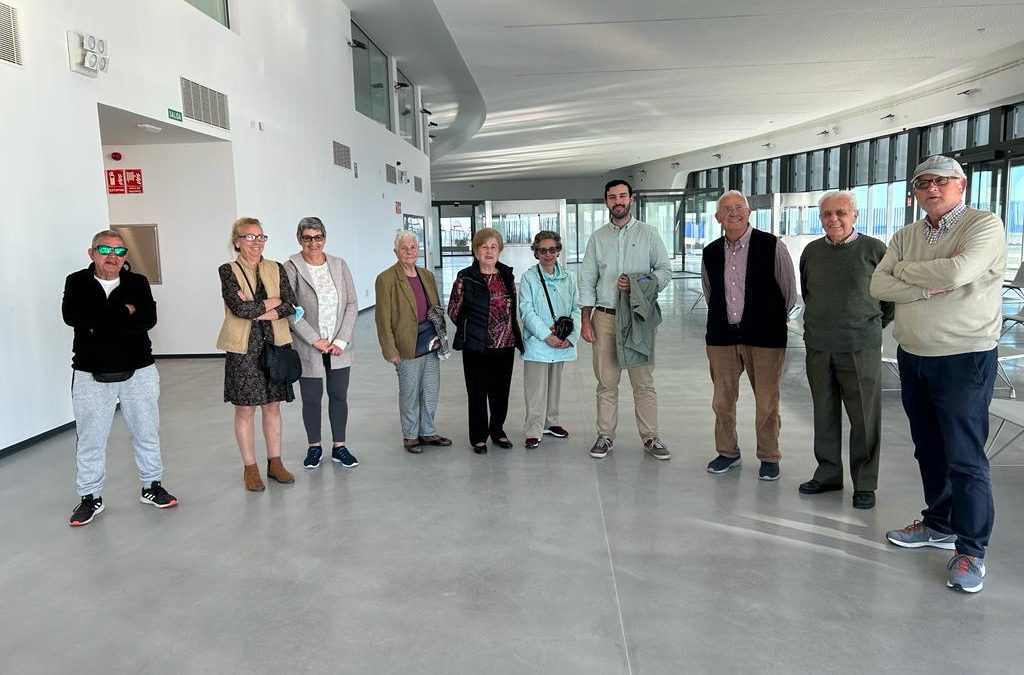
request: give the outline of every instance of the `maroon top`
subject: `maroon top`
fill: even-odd
[[[406,276],[405,279],[412,291],[415,298],[417,310],[417,323],[425,321],[427,317],[428,302],[422,282],[417,275],[413,277]]]

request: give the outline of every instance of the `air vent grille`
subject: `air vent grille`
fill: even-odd
[[[228,109],[228,101],[226,95],[181,77],[182,112],[185,117],[225,129],[230,129]]]
[[[335,165],[350,169],[352,168],[351,151],[350,147],[335,141],[333,143],[333,160]]]
[[[423,182],[421,177],[415,176],[414,179],[414,188],[417,193],[423,193]]]
[[[395,165],[386,164],[386,178],[387,182],[393,184],[397,184],[397,169]]]
[[[0,61],[5,61],[17,65],[22,65],[22,58],[17,13],[14,7],[0,2]]]

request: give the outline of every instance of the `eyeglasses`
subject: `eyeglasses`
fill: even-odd
[[[955,177],[940,176],[930,179],[917,179],[913,181],[913,188],[920,190],[926,190],[933,184],[938,187],[946,185],[946,184]]]
[[[101,255],[108,255],[112,253],[118,257],[124,257],[128,251],[127,247],[121,246],[114,247],[107,245],[99,245],[94,248]]]
[[[852,211],[848,211],[844,209],[837,209],[835,210],[824,210],[820,211],[820,217],[825,219],[829,218],[834,215],[839,218],[844,218],[853,213]]]
[[[552,247],[539,247],[535,249],[538,254],[555,254],[561,251],[562,247],[560,246],[556,246]]]
[[[749,211],[749,207],[745,206],[724,206],[719,209],[726,214],[739,213]]]
[[[238,235],[237,239],[243,239],[250,242],[255,241],[266,242],[269,237],[264,234],[257,234],[247,233],[249,234]]]
[[[300,238],[303,243],[319,242],[323,242],[325,238],[323,235],[302,235]]]

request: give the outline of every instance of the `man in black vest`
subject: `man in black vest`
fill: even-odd
[[[708,306],[706,347],[714,389],[712,406],[716,416],[715,440],[718,456],[708,464],[708,472],[718,474],[740,465],[740,452],[736,429],[736,402],[738,398],[740,376],[745,370],[754,392],[757,456],[761,463],[759,474],[761,480],[773,481],[779,479],[779,389],[786,347],[788,313],[796,301],[795,279],[792,260],[784,244],[773,235],[753,228],[749,223],[750,208],[744,194],[731,189],[718,200],[716,219],[724,228],[724,235],[703,249],[702,284]]]

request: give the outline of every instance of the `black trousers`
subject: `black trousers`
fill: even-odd
[[[487,349],[483,352],[463,351],[463,365],[468,399],[469,437],[472,444],[485,443],[489,435],[492,439],[507,437],[503,427],[507,415],[509,394],[514,364],[515,347]]]

